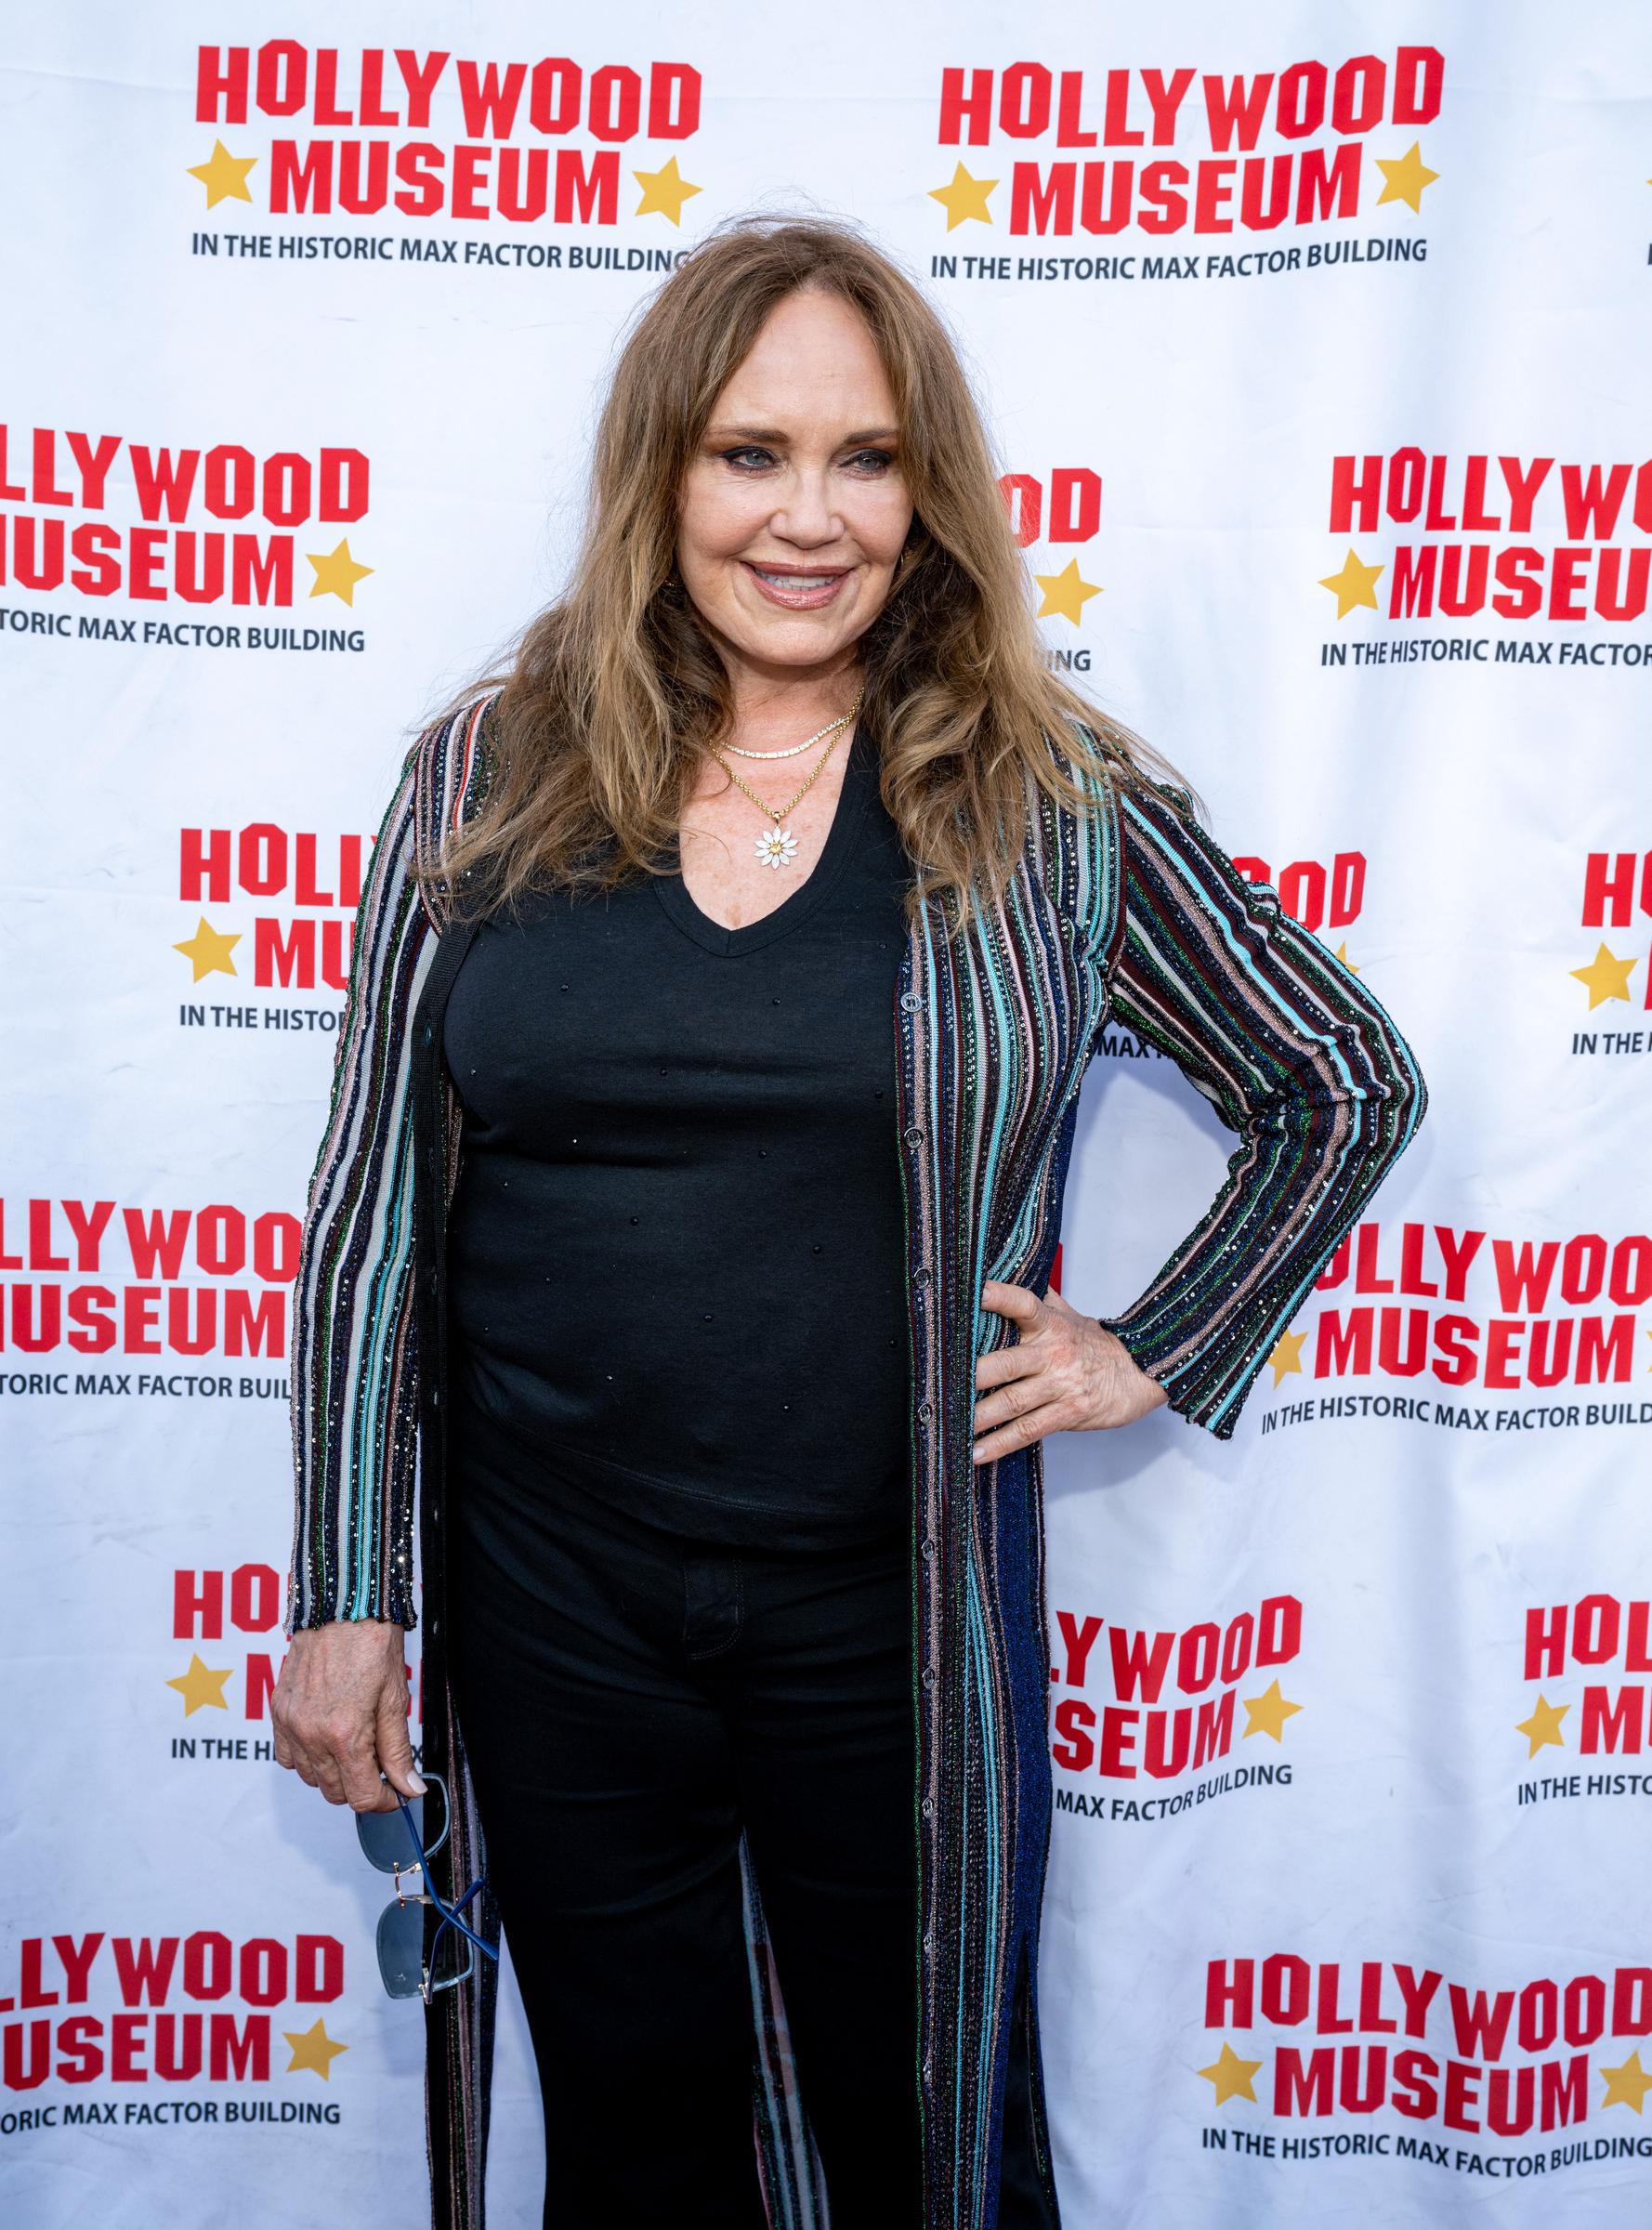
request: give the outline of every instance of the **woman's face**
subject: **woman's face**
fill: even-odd
[[[715,402],[703,439],[687,475],[679,519],[678,565],[688,594],[732,664],[775,679],[835,663],[870,624],[886,599],[913,512],[902,471],[894,400],[870,332],[858,311],[835,295],[805,288],[779,304]]]

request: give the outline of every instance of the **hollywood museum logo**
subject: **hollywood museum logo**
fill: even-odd
[[[365,641],[359,626],[329,624],[321,614],[355,610],[358,590],[375,570],[362,558],[361,531],[370,505],[371,466],[366,452],[350,445],[267,452],[225,440],[162,444],[72,427],[0,426],[0,591],[69,597],[69,608],[0,603],[0,626],[85,644],[146,646],[186,650],[361,650]],[[299,625],[266,615],[312,611],[316,624]]]
[[[1580,878],[1580,930],[1596,933],[1593,956],[1567,973],[1586,990],[1589,1025],[1572,1031],[1572,1054],[1588,1057],[1639,1058],[1648,1051],[1652,1037],[1638,1017],[1652,1010],[1652,940],[1642,950],[1652,917],[1652,849],[1587,852]],[[1632,1010],[1627,1016],[1616,1014],[1619,1004]],[[1596,1009],[1607,1008],[1596,1023]]]
[[[1203,2127],[1203,2147],[1290,2164],[1360,2155],[1491,2183],[1524,2180],[1611,2159],[1644,2159],[1649,2141],[1614,2129],[1585,2134],[1586,2125],[1625,2107],[1639,2118],[1652,2079],[1642,2056],[1652,2030],[1652,1967],[1638,1965],[1535,1976],[1515,1986],[1487,1988],[1479,1979],[1393,1960],[1317,1961],[1292,1951],[1209,1959],[1200,1975],[1203,2035],[1187,2064],[1216,2119]]]
[[[178,831],[178,889],[187,932],[172,945],[189,969],[188,994],[177,1008],[179,1027],[332,1035],[340,1027],[353,947],[355,921],[374,838],[355,833],[331,837],[269,821],[254,821],[237,828],[189,825]]]
[[[1088,545],[1095,544],[1102,524],[1103,481],[1093,467],[1068,466],[1039,473],[1018,470],[1003,474],[998,485],[1016,543],[1025,551],[1042,544],[1048,548],[1047,571],[1032,571],[1039,597],[1036,617],[1058,621],[1074,629],[1082,628],[1086,606],[1102,592],[1102,584],[1084,579],[1084,571],[1095,570],[1088,558]],[[1067,640],[1050,645],[1051,662],[1059,671],[1089,671],[1091,650]]]
[[[231,1203],[158,1207],[101,1198],[0,1198],[0,1385],[7,1396],[202,1401],[286,1400],[290,1323],[289,1294],[297,1272],[300,1218],[286,1210],[250,1213]]]
[[[1514,1722],[1514,1733],[1526,1746],[1520,1753],[1516,1804],[1523,1806],[1556,1801],[1637,1798],[1652,1795],[1652,1772],[1643,1766],[1652,1741],[1652,1713],[1647,1712],[1648,1676],[1652,1676],[1652,1602],[1597,1591],[1571,1602],[1530,1604],[1524,1613],[1523,1652],[1524,1715]]]
[[[256,46],[202,45],[196,54],[194,123],[211,147],[186,167],[216,226],[243,206],[256,217],[281,220],[274,232],[240,226],[194,233],[196,255],[570,269],[669,270],[682,250],[523,236],[529,228],[610,233],[626,220],[654,220],[679,230],[685,206],[703,187],[684,176],[678,160],[701,128],[702,72],[688,61],[659,59],[639,66],[559,55],[478,60],[438,49],[313,47],[289,38]],[[456,221],[464,233],[438,233],[433,220]],[[387,220],[391,232],[366,230],[361,220]]]
[[[1652,1400],[1633,1392],[1640,1317],[1652,1298],[1652,1237],[1635,1230],[1616,1235],[1593,1229],[1535,1240],[1466,1226],[1365,1219],[1341,1242],[1315,1285],[1322,1305],[1306,1328],[1284,1332],[1269,1357],[1275,1391],[1288,1390],[1262,1420],[1264,1433],[1327,1419],[1362,1416],[1404,1419],[1446,1431],[1513,1436],[1549,1430],[1639,1430],[1652,1424]]]
[[[1086,71],[1022,60],[1001,69],[959,64],[942,69],[937,113],[937,148],[956,151],[951,176],[927,192],[945,215],[949,249],[931,257],[933,278],[1033,282],[1241,279],[1347,262],[1426,260],[1426,237],[1392,225],[1422,215],[1423,192],[1441,176],[1425,162],[1420,134],[1440,117],[1445,59],[1436,46],[1402,46],[1391,54],[1364,53],[1335,61],[1309,59],[1254,73],[1122,66]],[[983,234],[954,246],[951,237],[964,225],[1001,229],[1012,241],[1046,243],[1042,252],[996,252]],[[1344,230],[1356,219],[1374,224],[1363,238]]]
[[[338,2102],[305,2093],[333,2083],[337,2060],[350,2046],[331,2032],[346,1996],[345,1945],[334,1934],[308,1931],[240,1938],[207,1924],[146,1936],[36,1925],[14,1940],[0,1984],[0,2135],[61,2128],[203,2127],[245,2122],[337,2123]]]
[[[1159,1823],[1239,1790],[1289,1787],[1292,1764],[1281,1753],[1290,1724],[1304,1708],[1283,1684],[1294,1686],[1302,1642],[1303,1605],[1296,1596],[1278,1594],[1225,1620],[1202,1620],[1179,1630],[1147,1630],[1059,1607],[1055,1611],[1055,1662],[1051,1667],[1051,1749],[1056,1813],[1121,1824]]]
[[[1612,640],[1608,630],[1645,620],[1652,569],[1652,460],[1566,461],[1543,454],[1434,453],[1409,445],[1392,453],[1341,453],[1331,460],[1327,525],[1342,560],[1318,584],[1334,600],[1337,627],[1369,614],[1401,628],[1440,622],[1465,623],[1465,631],[1388,635],[1366,632],[1321,644],[1320,663],[1329,666],[1417,662],[1641,668],[1652,656],[1645,643]],[[1489,623],[1500,630],[1492,636],[1466,631]]]

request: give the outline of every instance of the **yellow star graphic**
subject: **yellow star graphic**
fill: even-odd
[[[1301,1352],[1307,1335],[1305,1331],[1300,1332],[1287,1331],[1280,1336],[1268,1358],[1274,1369],[1274,1384],[1276,1388],[1289,1373],[1302,1374]]]
[[[323,594],[334,594],[353,608],[354,585],[375,570],[360,565],[352,558],[347,537],[328,554],[306,554],[316,572],[316,581],[310,591],[311,598]]]
[[[240,933],[219,933],[211,928],[204,917],[198,917],[198,929],[190,939],[177,943],[172,947],[190,959],[193,972],[191,980],[197,983],[211,972],[221,972],[233,976],[239,973],[229,956],[233,947],[240,941]]]
[[[1420,142],[1414,142],[1410,150],[1399,160],[1376,159],[1386,182],[1376,205],[1391,201],[1403,201],[1416,213],[1421,214],[1421,197],[1424,189],[1441,175],[1426,167],[1421,156]]]
[[[1360,972],[1348,958],[1346,950],[1345,939],[1335,951],[1334,956],[1353,974],[1357,976]]]
[[[228,1710],[227,1700],[222,1691],[232,1668],[220,1671],[206,1667],[197,1653],[192,1651],[188,1672],[168,1681],[165,1685],[178,1691],[184,1699],[186,1719],[197,1709],[206,1705]]]
[[[1357,607],[1378,610],[1375,589],[1376,580],[1384,569],[1383,565],[1366,566],[1350,548],[1341,573],[1320,579],[1319,584],[1337,595],[1339,621]]]
[[[961,222],[972,219],[990,224],[993,220],[988,203],[988,198],[1000,180],[976,179],[960,162],[950,184],[940,189],[929,190],[928,197],[937,200],[947,211],[949,234]]]
[[[1586,967],[1570,971],[1571,976],[1585,984],[1590,992],[1589,1011],[1609,999],[1629,1000],[1628,977],[1636,962],[1636,958],[1619,959],[1603,941],[1598,945],[1595,959]]]
[[[1267,1734],[1277,1741],[1281,1740],[1284,1722],[1304,1708],[1284,1699],[1277,1678],[1265,1692],[1255,1699],[1242,1699],[1248,1720],[1244,1737],[1260,1732]]]
[[[681,178],[675,155],[662,169],[654,172],[634,171],[633,175],[644,190],[635,215],[663,214],[674,225],[680,225],[682,208],[685,202],[703,190]]]
[[[1639,2116],[1643,2111],[1643,2104],[1646,2092],[1652,2089],[1652,2075],[1643,2068],[1638,2049],[1627,2060],[1616,2068],[1603,2067],[1599,2070],[1606,2084],[1606,2095],[1602,2101],[1602,2109],[1615,2103],[1628,2104]]]
[[[207,191],[207,207],[209,211],[223,200],[237,199],[252,203],[253,197],[246,184],[246,176],[259,158],[234,158],[220,141],[215,140],[213,154],[207,163],[190,168],[189,174],[202,181]]]
[[[1257,2104],[1252,2080],[1264,2064],[1261,2060],[1250,2061],[1240,2058],[1225,2040],[1219,2059],[1198,2073],[1212,2082],[1214,2090],[1213,2105],[1219,2106],[1235,2096]]]
[[[1559,1725],[1570,1709],[1570,1705],[1550,1706],[1541,1693],[1537,1705],[1528,1720],[1517,1724],[1516,1731],[1526,1735],[1528,1740],[1528,1760],[1544,1746],[1565,1747]]]
[[[350,2048],[347,2045],[331,2040],[325,2030],[323,2017],[319,2017],[310,2028],[303,2032],[282,2032],[293,2050],[293,2056],[284,2073],[310,2069],[330,2081],[332,2058]]]
[[[1036,617],[1062,616],[1076,625],[1080,623],[1083,604],[1091,597],[1102,592],[1099,587],[1083,582],[1080,576],[1077,559],[1072,559],[1059,574],[1048,576],[1033,575],[1043,597]]]

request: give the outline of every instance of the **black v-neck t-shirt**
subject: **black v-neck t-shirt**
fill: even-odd
[[[677,872],[636,879],[608,893],[544,892],[481,925],[454,980],[444,1017],[444,1056],[465,1106],[464,1161],[449,1223],[449,1316],[455,1404],[451,1436],[462,1492],[466,1446],[532,1494],[571,1479],[679,1532],[736,1544],[830,1546],[872,1539],[909,1521],[911,1479],[905,1236],[896,1108],[896,991],[911,865],[877,790],[876,744],[857,728],[835,814],[814,870],[764,919],[729,931],[701,912]]]

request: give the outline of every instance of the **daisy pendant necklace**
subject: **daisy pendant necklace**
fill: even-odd
[[[752,791],[715,745],[707,746],[735,784],[774,824],[755,840],[754,854],[761,862],[777,871],[788,866],[798,851],[797,838],[783,823],[821,772],[842,731],[853,722],[861,702],[859,693],[849,710],[799,745],[776,753],[741,752],[740,755],[755,758],[794,756],[824,739],[829,739],[815,767],[802,786],[782,807],[772,807]]]

